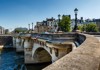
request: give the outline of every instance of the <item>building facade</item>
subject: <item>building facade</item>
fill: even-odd
[[[58,20],[56,20],[52,17],[53,18],[45,18],[47,19],[41,22],[37,22],[34,28],[35,33],[39,33],[52,32],[57,32],[58,26]]]
[[[5,30],[4,27],[0,26],[0,34],[5,34]]]

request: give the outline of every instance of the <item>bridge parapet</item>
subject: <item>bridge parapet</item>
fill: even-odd
[[[82,37],[81,40],[84,40],[83,38],[85,38],[85,40],[82,44],[81,42],[81,44],[78,48],[74,50],[70,53],[66,55],[52,64],[43,69],[44,70],[99,70],[100,68],[100,49],[99,45],[100,45],[99,41],[94,37],[89,35],[85,35],[79,34],[77,37],[77,39],[81,37]]]

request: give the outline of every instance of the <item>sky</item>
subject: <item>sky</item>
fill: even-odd
[[[74,19],[74,9],[77,8],[78,8],[78,18],[83,17],[84,19],[88,19],[88,18],[92,19],[93,18],[98,18],[96,19],[100,18],[100,0],[0,0],[0,26],[2,26],[6,29],[8,29],[12,30],[17,27],[27,27],[28,29],[28,24],[31,24],[33,21],[34,27],[37,21],[39,21],[41,22],[42,21],[46,19],[46,18],[50,18],[53,17],[57,19],[57,15],[59,14],[63,15],[63,14],[68,15],[70,14],[72,19],[73,17]]]

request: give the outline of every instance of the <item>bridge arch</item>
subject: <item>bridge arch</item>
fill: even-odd
[[[34,49],[33,58],[36,63],[51,62],[52,62],[52,58],[51,54],[44,48],[41,47],[37,48],[35,51]]]

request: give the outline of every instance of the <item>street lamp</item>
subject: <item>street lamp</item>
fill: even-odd
[[[32,24],[32,32],[33,30],[33,22]]]
[[[75,17],[75,25],[73,31],[76,32],[77,28],[77,17],[78,9],[76,8],[74,9]]]
[[[28,34],[30,31],[30,24],[28,24],[28,29],[29,27]]]
[[[30,24],[28,24],[28,27],[30,31]]]
[[[60,23],[60,17],[61,15],[59,13],[58,18],[58,23]],[[60,25],[58,28],[58,31],[62,30],[61,29]]]
[[[61,17],[60,13],[58,16],[59,21],[60,23],[60,15]]]

